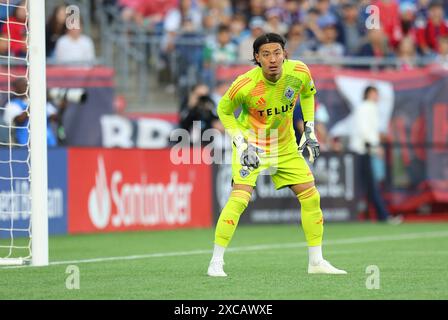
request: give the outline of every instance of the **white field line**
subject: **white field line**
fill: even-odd
[[[50,265],[63,265],[87,263],[93,263],[115,261],[136,260],[154,258],[172,257],[185,256],[207,254],[211,254],[213,250],[207,249],[202,250],[197,250],[174,252],[167,252],[136,255],[125,256],[107,257],[96,258],[88,259],[72,260],[56,261],[50,262]],[[440,231],[438,232],[410,233],[397,235],[383,236],[375,236],[351,238],[336,240],[332,240],[324,241],[323,246],[358,244],[363,243],[389,241],[395,241],[419,239],[448,237],[448,231]],[[304,241],[299,243],[291,243],[271,244],[247,246],[228,248],[225,252],[238,252],[253,251],[277,249],[308,247]],[[13,266],[11,267],[0,268],[3,269],[30,267],[31,266]]]

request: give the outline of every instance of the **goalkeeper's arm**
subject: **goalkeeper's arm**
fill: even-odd
[[[301,101],[302,112],[304,120],[304,131],[301,137],[299,144],[299,151],[302,153],[306,146],[307,150],[308,148],[310,162],[313,163],[320,153],[320,147],[314,132],[314,94],[309,95],[301,95]]]
[[[232,142],[235,146],[238,153],[240,159],[240,163],[247,169],[252,170],[258,168],[260,161],[258,154],[264,151],[254,146],[249,144],[247,140],[239,128],[238,123],[234,115],[234,111],[237,108],[233,108],[231,104],[227,104],[229,100],[222,99],[219,104],[217,110],[218,116],[227,132],[231,136]]]

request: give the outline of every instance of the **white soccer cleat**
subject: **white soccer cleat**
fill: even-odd
[[[331,265],[328,261],[324,260],[322,260],[319,264],[314,266],[310,264],[309,263],[308,269],[308,273],[311,274],[347,274],[347,272],[343,270],[338,269]]]
[[[221,260],[214,261],[212,260],[209,265],[207,275],[213,277],[226,277],[227,275],[224,271],[223,269],[224,261],[219,261]]]

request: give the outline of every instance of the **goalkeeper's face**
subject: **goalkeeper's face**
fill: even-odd
[[[274,79],[277,80],[281,76],[282,72],[282,68],[283,62],[285,58],[285,52],[282,47],[279,43],[268,43],[261,46],[259,50],[258,54],[256,54],[256,59],[261,65],[264,75],[270,80]]]

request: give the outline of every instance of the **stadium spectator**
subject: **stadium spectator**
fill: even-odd
[[[9,126],[15,126],[13,130],[14,134],[12,143],[16,144],[16,146],[25,146],[29,144],[29,114],[31,106],[29,105],[28,94],[28,82],[26,78],[18,78],[12,82],[13,92],[9,100],[4,107],[3,121]],[[55,132],[53,131],[52,124],[58,112],[57,108],[49,101],[46,106],[47,118],[47,146],[52,147],[57,146],[57,141]]]
[[[279,8],[272,8],[268,10],[267,10],[265,15],[267,20],[267,22],[265,28],[266,32],[270,32],[280,34],[284,36],[285,36],[288,30],[288,26],[281,20],[282,14],[282,10]]]
[[[176,89],[175,83],[180,90],[180,95],[181,99],[185,95],[189,85],[188,80],[191,74],[196,78],[189,80],[194,82],[199,81],[202,73],[203,62],[204,39],[201,33],[202,29],[202,13],[199,8],[193,5],[192,0],[179,0],[178,6],[168,11],[164,21],[163,32],[161,43],[161,53],[158,66],[160,73],[160,80],[169,80],[167,84],[165,81],[165,91],[172,94]]]
[[[219,25],[219,24],[213,15],[205,14],[203,15],[202,24],[202,31],[205,35],[204,43],[205,42],[206,43],[213,41],[213,40],[216,36],[217,29]]]
[[[208,15],[213,17],[217,25],[223,24],[228,25],[234,22],[234,16],[232,16],[233,12],[232,11],[231,4],[229,0],[207,0],[205,6],[202,11],[204,15]]]
[[[232,41],[230,29],[227,25],[219,25],[215,41],[207,44],[205,48],[204,57],[205,62],[208,63],[212,62],[215,63],[222,63],[226,64],[236,62],[238,53],[238,48]]]
[[[427,18],[429,5],[430,5],[432,0],[414,0],[415,3],[417,8],[417,12],[416,14],[417,18],[422,18],[426,19]]]
[[[319,18],[318,16],[317,23],[320,24],[324,21],[328,21],[329,20],[334,21],[338,20],[336,15],[333,11],[332,4],[331,6],[330,0],[317,0],[315,7],[318,12]]]
[[[448,69],[448,36],[444,36],[439,38],[439,51],[434,58],[435,63],[441,65],[444,69]]]
[[[397,59],[397,68],[400,70],[409,70],[414,69],[417,65],[417,56],[416,47],[414,42],[412,38],[409,36],[402,39],[400,43],[398,48]]]
[[[416,15],[417,9],[415,4],[410,2],[402,2],[400,5],[400,15],[402,35],[404,37],[411,36],[413,39],[415,43],[417,41],[415,24],[416,19]]]
[[[27,50],[27,29],[26,24],[27,16],[26,1],[21,1],[15,8],[14,15],[9,18],[6,23],[3,24],[1,30],[1,38],[9,40],[0,40],[0,50],[4,55],[8,55],[8,42],[11,55],[18,57],[25,57]]]
[[[384,151],[380,142],[380,122],[378,106],[379,97],[378,88],[371,86],[367,86],[364,91],[364,97],[361,105],[355,107],[349,143],[349,149],[361,156],[360,177],[364,178],[365,189],[368,201],[373,204],[376,211],[378,221],[386,222],[389,218],[389,213],[382,198],[379,183],[384,177]]]
[[[433,54],[439,50],[438,45],[438,41],[439,37],[448,35],[448,23],[445,19],[445,15],[442,3],[439,1],[432,1],[428,9],[428,20],[426,21],[420,19],[416,22],[417,30],[417,38],[418,46],[422,54],[427,55]]]
[[[242,41],[246,38],[250,36],[250,31],[248,30],[247,23],[245,16],[242,14],[236,13],[233,17],[232,22],[229,26],[231,31],[232,37],[232,42],[239,46]]]
[[[139,9],[140,3],[141,5],[142,0],[118,0],[118,6],[120,7],[121,11],[121,18],[126,22],[136,22],[137,18],[137,13]]]
[[[317,47],[318,43],[322,41],[323,37],[323,33],[319,26],[318,22],[319,18],[319,12],[316,8],[312,7],[308,10],[308,11],[304,19],[305,30],[307,39],[309,39],[310,43],[312,43],[314,51]]]
[[[72,28],[67,30],[66,34],[58,39],[56,43],[55,50],[55,57],[56,62],[61,63],[68,64],[89,63],[93,63],[95,59],[95,50],[93,40],[87,35],[83,34],[82,26],[80,23],[79,28]]]
[[[285,0],[284,4],[283,5],[284,10],[283,11],[282,21],[285,23],[289,26],[294,25],[292,24],[300,23],[302,18],[299,1],[293,0]]]
[[[0,29],[3,25],[5,20],[6,21],[8,18],[8,17],[12,16],[14,12],[15,5],[18,5],[21,0],[0,0]],[[9,3],[9,7],[8,5]]]
[[[181,10],[184,7],[181,0],[139,0],[135,9],[134,18],[136,23],[144,28],[149,31],[152,31],[157,33],[162,32],[163,27],[166,22],[165,19],[168,19],[168,13],[174,9],[175,9],[179,1]],[[169,19],[180,25],[177,21],[179,20],[177,13],[172,13]]]
[[[235,63],[238,58],[238,46],[232,42],[230,28],[225,25],[219,25],[217,35],[213,41],[206,44],[204,51],[204,73],[203,78],[206,83],[212,83],[214,75],[213,74],[213,64],[228,64]]]
[[[15,126],[14,133],[14,143],[24,146],[28,144],[29,140],[29,104],[27,96],[28,90],[28,81],[24,78],[19,78],[14,80],[12,84],[13,93],[11,95],[9,102],[5,105],[4,110],[3,119],[6,124],[10,126]]]
[[[67,15],[66,11],[67,7],[64,3],[55,7],[47,23],[46,28],[46,54],[48,58],[53,56],[57,40],[65,34],[67,29],[66,26],[66,21]]]
[[[387,37],[381,29],[370,29],[367,34],[367,39],[365,43],[361,47],[358,53],[359,56],[366,57],[376,57],[378,58],[389,57],[393,55],[393,52],[388,42]]]
[[[249,4],[246,9],[245,7],[244,14],[246,15],[246,19],[247,21],[251,21],[254,17],[261,17],[265,18],[264,13],[265,15],[266,5],[264,0],[249,0]]]
[[[379,15],[381,27],[383,30],[388,40],[390,46],[394,48],[397,46],[402,36],[400,16],[399,10],[398,1],[394,0],[373,0],[371,4],[377,6],[379,10]]]
[[[359,12],[356,3],[350,1],[343,4],[342,9],[342,16],[337,25],[338,37],[337,41],[344,45],[346,54],[350,56],[354,56],[358,52],[363,39],[364,35],[365,26],[359,21]]]
[[[192,33],[201,31],[202,27],[202,14],[200,10],[192,6],[192,0],[179,0],[179,5],[167,12],[164,22],[164,36],[162,42],[162,47],[164,52],[170,54],[175,48],[175,43],[178,35],[184,32]]]
[[[251,20],[249,24],[250,30],[250,36],[245,38],[239,45],[238,59],[243,62],[249,62],[253,57],[251,54],[252,47],[254,40],[265,32],[264,28],[265,22],[263,18],[259,17],[256,17]]]
[[[294,59],[299,59],[300,57],[312,55],[312,44],[306,39],[305,30],[303,24],[295,23],[291,27],[287,35],[287,49],[289,58]]]
[[[342,57],[344,54],[344,48],[342,44],[337,42],[337,35],[336,20],[330,16],[328,18],[324,19],[320,21],[320,27],[323,33],[323,36],[319,45],[316,52],[317,56],[323,59],[329,58],[333,58]]]

